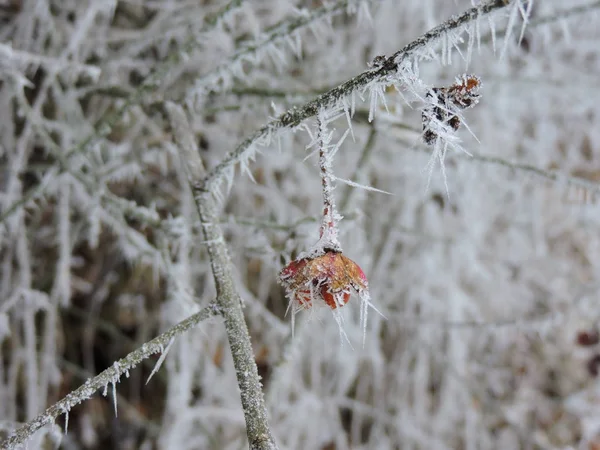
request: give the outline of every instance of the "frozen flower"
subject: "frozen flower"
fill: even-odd
[[[367,308],[371,306],[367,279],[361,268],[352,260],[340,252],[328,250],[316,257],[306,257],[294,260],[280,271],[279,280],[286,290],[286,294],[289,300],[288,310],[292,315],[292,331],[294,327],[295,316],[298,312],[322,305],[326,305],[332,310],[340,328],[340,334],[347,339],[342,328],[342,317],[338,309],[348,303],[352,294],[357,295],[361,300],[361,324],[364,330],[366,324]]]
[[[321,256],[311,259],[306,258],[293,261],[280,272],[280,279],[285,288],[291,305],[295,304],[296,308],[307,309],[311,307],[313,299],[316,301],[320,300],[324,302],[332,309],[343,306],[348,302],[352,292],[358,293],[368,288],[368,283],[365,274],[356,263],[339,252],[328,251]]]

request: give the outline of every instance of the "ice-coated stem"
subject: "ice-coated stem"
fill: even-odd
[[[58,416],[69,412],[71,408],[88,399],[98,390],[119,379],[121,375],[138,365],[142,361],[154,354],[162,352],[166,345],[175,337],[187,331],[202,321],[219,314],[219,308],[213,303],[199,312],[182,321],[118,361],[95,377],[87,380],[84,384],[48,408],[34,419],[15,430],[9,438],[0,444],[0,449],[11,450],[24,443],[38,430],[54,421]]]
[[[318,133],[317,140],[317,144],[319,147],[319,167],[322,184],[323,202],[323,215],[320,230],[320,239],[325,235],[334,235],[336,226],[337,212],[335,206],[333,195],[333,184],[331,162],[332,158],[328,153],[325,134],[326,130],[322,119],[319,114],[317,118]]]

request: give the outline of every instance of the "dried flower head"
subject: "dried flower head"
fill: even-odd
[[[285,288],[291,303],[295,302],[297,308],[308,309],[313,305],[313,301],[322,301],[332,309],[343,306],[349,301],[351,293],[357,293],[368,288],[368,284],[365,274],[356,263],[339,252],[328,251],[324,254],[313,259],[305,258],[293,261],[280,272],[280,279]]]
[[[481,86],[481,82],[479,78],[473,75],[465,75],[456,78],[455,83],[449,87],[433,88],[427,93],[427,98],[431,100],[431,104],[422,112],[423,138],[428,145],[434,144],[439,135],[439,129],[447,126],[456,132],[459,128],[461,123],[458,114],[458,110],[470,108],[476,105],[479,101],[480,97],[479,90]]]
[[[339,252],[329,250],[318,256],[312,257],[302,257],[291,262],[279,272],[279,279],[286,291],[286,295],[289,300],[288,311],[291,311],[293,330],[296,314],[301,311],[309,309],[320,305],[327,306],[332,310],[340,328],[341,335],[347,339],[341,327],[342,319],[338,309],[348,303],[352,294],[359,296],[361,300],[361,323],[363,330],[366,325],[367,308],[371,306],[367,279],[361,268],[352,260]]]

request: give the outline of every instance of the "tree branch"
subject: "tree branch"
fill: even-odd
[[[59,401],[48,408],[34,419],[19,428],[5,441],[1,445],[2,449],[10,450],[23,443],[39,429],[52,422],[61,414],[68,414],[71,408],[88,399],[99,389],[118,381],[121,376],[137,365],[143,360],[154,354],[163,352],[164,348],[172,339],[193,327],[202,321],[219,314],[221,310],[216,305],[212,304],[174,326],[118,361],[95,377],[91,379]]]
[[[219,182],[230,167],[244,158],[256,142],[269,137],[274,130],[294,127],[306,119],[316,115],[319,110],[328,108],[360,89],[375,81],[380,81],[389,76],[396,73],[403,62],[450,31],[457,29],[483,16],[507,6],[516,0],[492,0],[479,6],[471,8],[458,17],[454,17],[435,27],[400,50],[384,60],[378,69],[370,69],[321,95],[315,99],[298,108],[293,108],[265,125],[244,141],[218,164],[198,187],[203,190],[210,191],[213,186]]]
[[[204,168],[195,140],[183,108],[168,101],[165,105],[181,155],[182,162],[186,167],[189,182],[193,193],[209,255],[217,293],[217,302],[225,321],[226,330],[235,368],[245,418],[247,434],[251,450],[277,450],[277,446],[270,431],[264,397],[247,326],[244,318],[240,297],[235,287],[235,283],[231,271],[232,264],[225,243],[223,234],[218,222],[217,209],[211,192],[194,188],[202,179]]]

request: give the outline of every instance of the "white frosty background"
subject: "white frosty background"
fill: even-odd
[[[338,184],[335,194],[342,216],[340,242],[368,276],[373,302],[388,319],[370,313],[364,349],[355,298],[345,309],[346,331],[354,347],[340,344],[337,326],[329,310],[300,314],[292,342],[283,289],[276,283],[279,269],[318,238],[321,188],[315,156],[306,159],[311,138],[304,128],[285,131],[257,150],[246,171],[237,170],[221,215],[265,389],[273,432],[282,449],[600,449],[599,348],[577,344],[593,336],[599,318],[600,216],[597,194],[600,183],[600,2],[540,0],[516,4],[429,49],[412,68],[416,76],[401,94],[392,88],[370,109],[379,85],[356,96],[352,132],[335,156],[335,175],[390,192],[392,196]],[[193,128],[209,168],[271,118],[364,71],[375,55],[390,55],[434,26],[478,3],[467,0],[389,0],[325,2],[331,9],[313,18],[324,4],[317,0],[244,0],[214,26],[203,19],[228,3],[215,0],[0,0],[0,425],[3,436],[133,349],[215,298],[208,260],[162,106],[164,98],[184,103],[193,111]],[[223,325],[213,319],[175,340],[160,371],[145,385],[154,361],[139,366],[117,384],[118,417],[113,412],[112,388],[71,410],[64,449],[240,449],[247,445],[239,394]],[[465,72],[482,78],[482,100],[463,114],[467,124],[458,131],[464,151],[448,149],[444,172],[419,137],[425,88],[447,86]],[[99,118],[122,108],[142,81],[159,66],[158,88],[146,89],[111,130],[93,129]],[[61,439],[60,428],[46,428],[31,439],[29,448],[50,448]],[[349,127],[344,116],[335,123],[338,137]],[[522,14],[528,11],[530,24],[522,37]],[[90,135],[100,136],[87,145],[80,145]],[[289,31],[303,17],[307,23]]]

